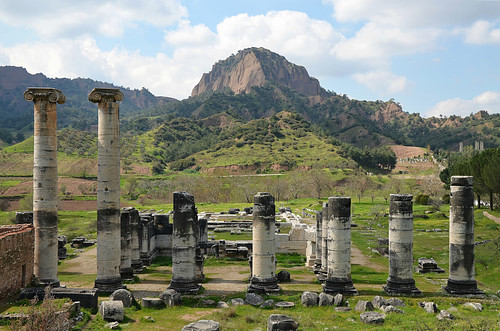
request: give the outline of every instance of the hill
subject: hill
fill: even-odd
[[[40,73],[34,75],[27,72],[25,68],[9,66],[0,66],[0,115],[3,119],[0,125],[0,129],[15,131],[32,131],[33,113],[33,105],[24,100],[23,93],[29,87],[51,87],[61,89],[66,97],[66,103],[58,106],[58,128],[69,126],[82,129],[87,129],[92,125],[97,124],[97,109],[96,105],[88,101],[88,94],[94,87],[120,88],[125,96],[124,100],[121,104],[120,109],[122,115],[126,116],[136,113],[140,110],[167,103],[175,99],[154,96],[147,89],[133,90],[111,84],[83,78],[70,79],[66,78],[49,78]]]

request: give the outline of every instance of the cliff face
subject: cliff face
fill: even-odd
[[[316,96],[325,94],[317,79],[310,77],[304,67],[296,65],[287,61],[284,57],[263,48],[249,48],[241,51],[225,60],[217,62],[209,73],[204,73],[200,81],[193,89],[191,95],[195,96],[209,90],[214,91],[220,90],[224,88],[228,88],[236,94],[250,92],[252,86],[256,86],[260,87],[269,82],[289,88],[307,96]]]

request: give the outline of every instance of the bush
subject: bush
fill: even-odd
[[[415,201],[417,204],[424,205],[429,205],[431,200],[429,196],[428,195],[420,194],[416,196]]]
[[[10,206],[10,205],[9,201],[5,199],[1,199],[0,202],[0,211],[7,211]]]

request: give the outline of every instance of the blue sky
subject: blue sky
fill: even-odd
[[[424,116],[457,115],[465,116],[482,109],[492,113],[500,113],[500,0],[427,0],[413,1],[391,0],[269,0],[265,1],[191,0],[105,0],[63,1],[2,0],[0,4],[0,65],[22,66],[32,73],[41,72],[50,77],[86,77],[132,88],[146,87],[156,95],[186,99],[203,73],[209,71],[215,62],[248,47],[265,47],[286,57],[289,61],[305,66],[311,76],[318,78],[323,88],[361,100],[387,100],[391,98],[401,103],[405,111],[419,113]]]

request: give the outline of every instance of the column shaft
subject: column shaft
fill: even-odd
[[[321,259],[321,267],[320,271],[317,276],[319,281],[322,282],[326,281],[328,270],[328,229],[329,213],[328,204],[326,201],[322,206],[322,223],[321,252],[322,250]]]
[[[248,292],[265,293],[278,293],[280,289],[277,283],[276,270],[275,245],[275,208],[274,197],[266,192],[260,192],[254,196],[253,221],[253,241],[252,264],[252,272],[250,284],[248,287]]]
[[[322,264],[321,262],[322,256],[322,211],[317,211],[316,214],[316,256],[314,268],[314,272],[317,274],[320,272]]]
[[[110,292],[123,287],[120,273],[121,251],[120,193],[120,160],[119,137],[119,106],[117,102],[123,100],[123,94],[117,89],[95,88],[89,95],[89,100],[98,104],[98,173],[97,196],[97,277],[95,283],[96,288],[104,292]]]
[[[134,278],[132,269],[131,264],[131,244],[130,215],[130,210],[124,209],[121,213],[121,255],[120,274],[123,280],[131,280]]]
[[[172,279],[169,288],[173,289],[180,293],[197,294],[200,288],[196,275],[196,250],[197,242],[195,234],[195,218],[197,217],[196,212],[194,198],[192,195],[186,192],[174,192],[173,197],[174,204],[172,246]]]
[[[444,288],[448,293],[457,295],[478,294],[483,294],[485,293],[477,288],[477,283],[475,279],[474,228],[474,213],[473,178],[470,176],[452,176],[450,187],[450,214],[449,243],[449,278],[447,284]]]
[[[354,287],[351,278],[351,217],[350,213],[351,203],[351,198],[347,197],[330,197],[328,203],[328,213],[327,232],[328,246],[327,244],[328,254],[327,278],[323,288],[324,292],[331,294],[341,293],[347,295],[356,295],[357,291]]]
[[[33,221],[35,232],[34,270],[35,282],[40,285],[60,286],[57,276],[58,256],[58,185],[57,162],[57,108],[56,103],[65,103],[65,97],[60,90],[49,88],[29,88],[24,94],[25,100],[34,102],[34,155],[33,178]]]
[[[415,282],[413,278],[413,216],[412,195],[408,194],[390,194],[390,201],[389,230],[389,275],[386,286],[383,287],[388,294],[395,295],[421,295],[421,293],[415,286]]]

